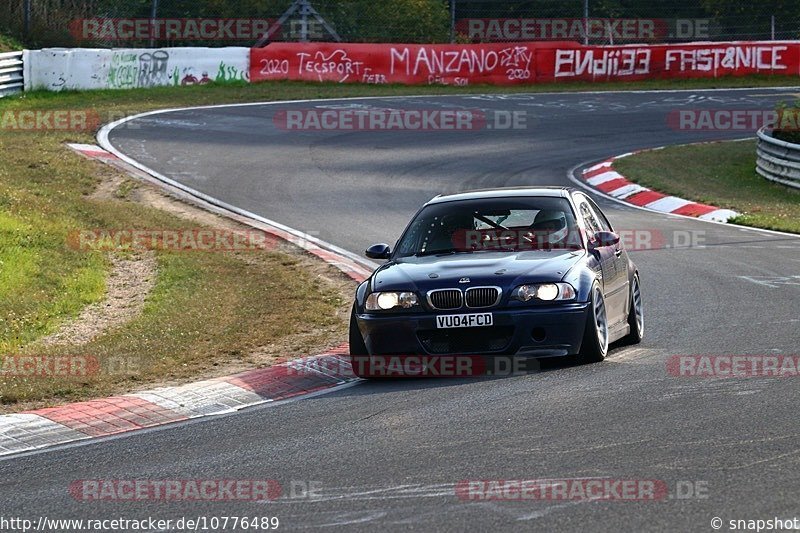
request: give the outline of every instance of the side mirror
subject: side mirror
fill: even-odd
[[[366,249],[365,253],[366,257],[373,259],[388,259],[391,254],[391,250],[388,244],[381,243],[379,244],[375,244]]]
[[[596,248],[610,246],[614,246],[620,242],[620,236],[613,232],[604,231],[600,231],[595,233],[591,242],[592,247]]]

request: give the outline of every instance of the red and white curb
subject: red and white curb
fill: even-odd
[[[739,215],[736,211],[690,201],[674,196],[670,196],[647,188],[629,181],[622,175],[613,169],[614,161],[635,154],[630,153],[617,156],[582,170],[582,177],[586,184],[616,199],[635,206],[660,212],[680,215],[718,222],[726,222],[730,219]]]
[[[179,386],[167,387],[15,414],[0,416],[0,456],[29,451],[82,440],[109,436],[197,418],[234,412],[243,408],[287,399],[345,385],[358,380],[352,373],[346,344],[324,354],[294,360],[271,367]]]

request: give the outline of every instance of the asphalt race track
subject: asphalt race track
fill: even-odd
[[[585,366],[549,365],[545,371],[507,378],[365,382],[327,394],[224,416],[0,461],[1,514],[71,518],[218,516],[279,516],[282,529],[309,531],[357,530],[491,531],[499,528],[550,531],[712,531],[711,518],[744,520],[800,517],[800,436],[796,378],[711,379],[669,376],[665,363],[671,355],[797,354],[800,343],[800,278],[785,279],[800,274],[800,238],[652,213],[598,198],[616,229],[645,230],[663,236],[662,247],[631,252],[641,272],[646,309],[646,339],[639,347],[614,349],[608,362]],[[523,185],[574,185],[567,177],[571,168],[635,149],[712,139],[742,137],[742,132],[683,132],[667,126],[667,113],[677,109],[768,109],[796,88],[712,91],[395,98],[229,107],[146,116],[110,134],[113,145],[143,164],[207,194],[358,253],[373,242],[393,242],[419,206],[435,194],[485,187]],[[275,127],[273,116],[279,109],[351,106],[400,109],[477,109],[526,112],[527,128],[517,130],[336,132],[288,132]],[[78,479],[263,479],[319,481],[319,497],[266,503],[80,502],[68,495],[67,486]],[[460,480],[589,478],[664,480],[673,497],[660,501],[461,501],[453,491]],[[681,498],[688,486],[698,488],[703,497]],[[683,246],[687,234],[702,246]]]

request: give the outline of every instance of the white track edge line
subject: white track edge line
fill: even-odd
[[[312,243],[321,248],[347,258],[362,267],[372,270],[376,269],[379,265],[373,262],[363,259],[354,253],[310,235],[275,221],[227,203],[169,178],[137,161],[118,150],[109,140],[109,133],[126,122],[147,116],[184,110],[185,109],[169,109],[149,112],[124,118],[105,125],[98,131],[97,139],[101,147],[135,168],[154,177],[158,180],[179,189],[188,194],[215,206],[247,218],[269,225],[286,232],[298,238]]]

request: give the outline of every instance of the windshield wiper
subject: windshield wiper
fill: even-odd
[[[442,256],[458,254],[464,254],[492,252],[516,252],[520,251],[513,247],[491,247],[493,248],[469,250],[431,250],[414,254],[415,257],[420,257],[434,255],[440,255]]]
[[[441,256],[449,255],[453,255],[459,253],[472,253],[472,250],[453,250],[455,249],[445,250],[427,250],[423,252],[418,252],[413,256],[420,257],[434,255],[443,255]]]

